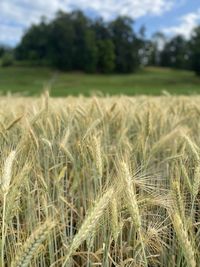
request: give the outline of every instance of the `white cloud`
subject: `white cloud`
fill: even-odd
[[[116,16],[121,15],[127,15],[135,19],[147,15],[160,15],[172,8],[172,6],[175,0],[106,0],[46,0],[0,0],[0,42],[4,42],[16,39],[16,43],[22,35],[22,30],[28,27],[31,23],[35,23],[39,21],[41,16],[45,15],[47,17],[51,18],[55,13],[59,9],[67,11],[74,9],[81,9],[85,11],[89,10],[102,17],[107,20],[111,19]],[[13,24],[17,24],[12,28]],[[18,30],[16,26],[16,25],[18,25]]]
[[[190,37],[193,30],[199,23],[200,21],[200,9],[199,9],[195,12],[189,13],[185,15],[180,18],[179,19],[180,23],[176,26],[174,26],[162,29],[163,32],[172,36],[175,35],[179,34],[184,36],[187,38],[189,38]]]
[[[0,43],[4,43],[7,44],[7,43],[11,44],[11,45],[16,43],[16,42],[20,41],[20,37],[21,37],[23,33],[23,29],[18,27],[15,27],[7,25],[0,25]]]
[[[170,0],[171,1],[163,0],[153,0],[155,1],[149,0],[117,0],[119,1],[113,0],[94,0],[90,2],[87,0],[76,0],[76,4],[72,4],[77,7],[81,7],[83,9],[89,9],[93,10],[97,13],[102,16],[106,19],[109,19],[117,15],[127,15],[135,19],[145,15],[160,15],[171,8],[174,1]],[[66,1],[69,2],[73,2],[71,1]]]

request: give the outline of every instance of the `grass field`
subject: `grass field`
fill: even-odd
[[[139,94],[156,95],[160,95],[163,91],[167,91],[171,94],[195,94],[200,93],[200,78],[198,78],[191,72],[166,69],[152,68],[147,68],[135,74],[127,75],[93,75],[77,73],[60,73],[49,69],[41,68],[19,67],[10,67],[8,68],[0,68],[0,92],[5,93],[9,90],[12,93],[22,93],[26,95],[40,95],[46,86],[51,87],[51,96],[57,96],[76,95],[83,94],[88,96],[94,93],[101,92],[105,95],[106,94],[114,95],[119,94],[134,95]]]
[[[200,267],[200,119],[200,96],[172,96],[150,97],[142,96],[132,97],[88,98],[80,97],[56,98],[50,99],[47,93],[40,98],[25,98],[9,96],[0,98],[0,155],[0,233],[1,237],[0,248],[0,267],[89,267],[96,266],[109,267]]]

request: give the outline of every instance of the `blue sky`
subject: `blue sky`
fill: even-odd
[[[70,11],[77,8],[81,9],[93,17],[97,16],[101,16],[108,21],[119,15],[127,15],[135,20],[135,26],[136,32],[142,25],[146,25],[146,34],[149,38],[154,32],[161,31],[170,37],[176,34],[182,34],[187,38],[189,38],[193,28],[199,24],[200,24],[200,0],[91,0],[12,0],[0,0],[0,43],[6,44],[14,46],[18,43],[25,30],[33,23],[37,23],[42,15],[44,15],[49,18],[53,18],[54,14],[58,10]]]

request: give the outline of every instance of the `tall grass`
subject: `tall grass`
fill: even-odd
[[[47,93],[40,98],[0,97],[0,214],[1,234],[0,251],[1,267],[23,267],[27,266],[38,267],[118,266],[149,267],[200,267],[200,104],[200,97],[174,97],[170,96],[154,97],[143,97],[75,98],[51,99]]]

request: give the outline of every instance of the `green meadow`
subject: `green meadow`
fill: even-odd
[[[200,94],[200,79],[193,72],[151,67],[145,68],[133,74],[128,75],[116,74],[111,75],[93,74],[87,74],[76,72],[71,73],[67,72],[59,72],[48,68],[34,67],[23,66],[25,67],[13,66],[14,67],[0,68],[0,90],[1,94],[6,94],[9,92],[13,94],[18,93],[24,95],[39,95],[47,88],[49,89],[52,96],[58,96],[77,95],[82,94],[88,96],[95,94],[96,95],[119,95],[117,94],[134,95],[142,94],[151,95],[160,95],[166,92],[173,94]]]

